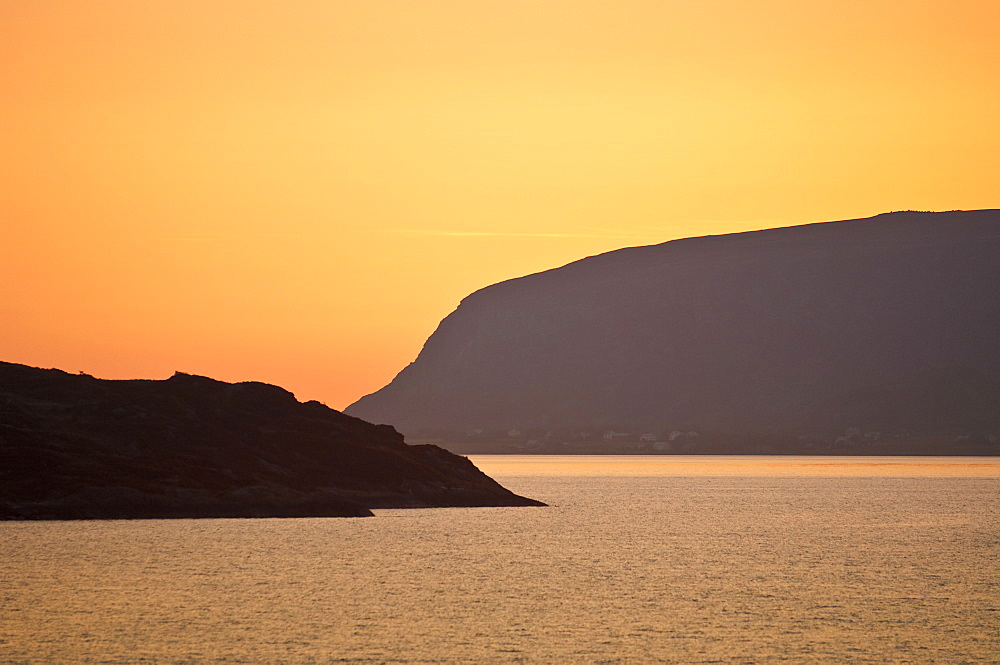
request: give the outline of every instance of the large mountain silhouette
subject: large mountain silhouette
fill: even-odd
[[[416,359],[388,385],[347,408],[348,413],[410,432],[421,428],[556,427],[585,425],[682,426],[721,431],[833,429],[850,425],[938,430],[1000,426],[1000,210],[936,212],[893,212],[869,218],[672,241],[658,245],[623,249],[584,259],[556,269],[492,285],[468,296],[439,326]]]

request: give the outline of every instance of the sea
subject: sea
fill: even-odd
[[[374,518],[0,522],[0,663],[764,663],[1000,663],[1000,458],[910,457],[472,456],[474,463],[513,491],[547,502],[550,507],[378,510]]]

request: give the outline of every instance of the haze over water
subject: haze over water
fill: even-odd
[[[1000,660],[1000,459],[991,458],[788,458],[478,456],[475,463],[513,491],[549,502],[550,508],[381,510],[374,519],[170,520],[1,523],[0,528],[0,662],[64,662],[288,662],[758,662],[819,660],[845,662],[987,662]]]

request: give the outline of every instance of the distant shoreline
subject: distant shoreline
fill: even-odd
[[[787,455],[825,457],[843,456],[856,457],[897,456],[904,457],[927,456],[960,457],[1000,457],[1000,443],[987,437],[967,437],[951,435],[915,437],[882,441],[850,441],[838,442],[839,437],[805,437],[782,435],[773,436],[755,435],[755,441],[747,441],[747,436],[719,436],[703,435],[696,441],[687,441],[658,449],[655,445],[666,443],[658,441],[600,441],[588,442],[532,440],[495,440],[482,441],[435,438],[407,437],[407,442],[413,444],[430,443],[461,455],[627,455],[631,456],[732,455],[778,456]]]

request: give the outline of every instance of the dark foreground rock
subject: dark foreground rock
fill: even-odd
[[[292,394],[276,386],[253,382],[232,384],[180,373],[164,381],[138,380],[112,381],[0,362],[0,519],[78,519],[217,517],[316,517],[372,515],[370,508],[462,506],[536,506],[545,504],[511,493],[477,469],[469,460],[432,445],[409,446],[391,426],[373,425],[315,402],[299,403]]]

